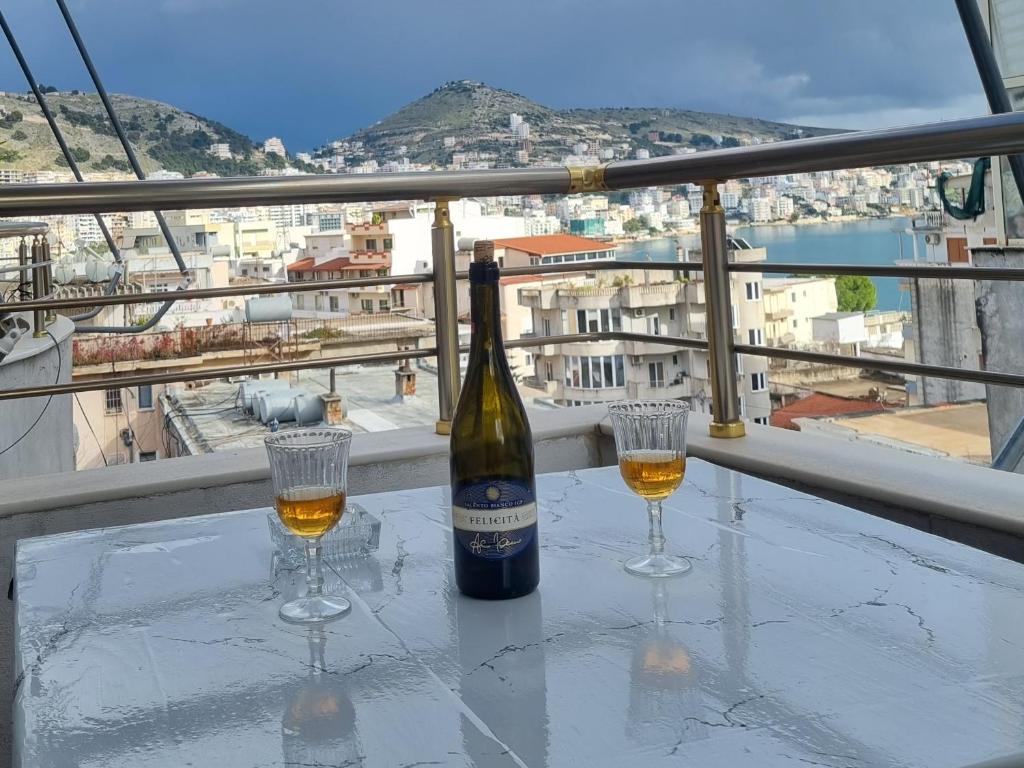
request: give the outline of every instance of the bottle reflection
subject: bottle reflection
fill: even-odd
[[[355,710],[342,678],[329,672],[325,660],[326,636],[323,625],[309,627],[307,637],[309,649],[309,674],[295,688],[282,716],[282,739],[285,765],[361,765],[362,754],[356,725]]]
[[[544,642],[541,595],[539,591],[514,600],[498,601],[477,600],[454,594],[454,588],[450,593],[450,610],[454,611],[458,634],[461,698],[491,729],[497,737],[528,766],[548,765],[548,723]],[[476,765],[488,765],[498,762],[503,748],[481,732],[476,725],[463,718],[461,725],[465,749]]]
[[[702,709],[697,672],[694,661],[685,645],[672,635],[682,631],[682,627],[671,623],[669,607],[669,585],[664,579],[651,582],[651,594],[654,620],[647,633],[635,646],[632,660],[627,735],[638,744],[648,745],[663,742],[678,745],[707,737],[707,727],[701,723]]]

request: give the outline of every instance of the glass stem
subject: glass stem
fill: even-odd
[[[320,539],[305,539],[307,597],[319,597],[323,594],[322,551]]]
[[[649,526],[649,532],[650,554],[653,556],[663,554],[665,542],[662,526],[662,508],[661,501],[648,500]]]

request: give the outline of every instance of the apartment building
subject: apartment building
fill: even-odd
[[[164,385],[143,385],[136,387],[127,387],[85,392],[75,395],[72,409],[75,435],[75,468],[81,470],[113,465],[155,460],[166,456],[163,440],[163,415],[157,401],[164,390]]]
[[[838,308],[834,277],[813,278],[787,278],[767,279],[763,280],[763,295],[765,322],[765,337],[769,346],[806,346],[814,342],[811,318],[837,312]]]
[[[578,273],[549,278],[519,290],[519,302],[532,310],[534,336],[541,337],[584,332],[617,331],[706,339],[704,282],[701,273],[650,272],[628,268],[587,276]],[[707,352],[673,347],[654,342],[610,341],[544,345],[537,348],[534,360],[535,378],[557,404],[569,406],[608,402],[626,398],[683,399],[697,412],[711,413],[710,369]],[[737,343],[765,344],[765,321],[760,272],[732,275],[733,325]],[[766,358],[741,356],[737,364],[742,417],[767,424],[770,413]],[[764,261],[765,251],[733,239],[730,258],[742,261]]]

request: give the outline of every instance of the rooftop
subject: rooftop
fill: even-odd
[[[883,405],[877,402],[839,397],[816,392],[783,408],[774,411],[769,418],[772,426],[800,431],[798,425],[793,422],[798,418],[819,418],[843,415],[877,413],[885,410]]]
[[[497,248],[510,248],[535,255],[554,255],[570,253],[597,251],[610,251],[615,250],[616,246],[588,238],[564,234],[554,234],[498,239],[493,242]]]

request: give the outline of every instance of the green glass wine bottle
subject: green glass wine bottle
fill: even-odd
[[[470,291],[472,330],[471,348],[465,380],[452,423],[450,457],[455,576],[458,589],[468,596],[484,599],[509,599],[532,593],[539,582],[539,552],[533,446],[529,422],[506,359],[500,327],[499,270],[494,260],[493,241],[476,241],[470,272]]]

